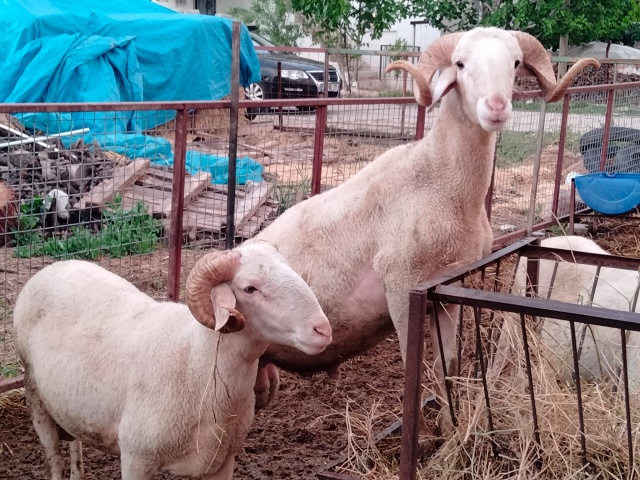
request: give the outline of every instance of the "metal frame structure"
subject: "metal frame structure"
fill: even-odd
[[[474,319],[478,329],[481,309],[505,311],[520,314],[522,335],[526,357],[535,439],[540,443],[537,424],[537,416],[524,316],[545,317],[569,321],[571,328],[575,378],[580,378],[575,332],[575,322],[621,329],[622,361],[626,416],[627,443],[629,450],[629,468],[633,465],[633,440],[631,434],[626,348],[626,330],[640,331],[640,314],[583,305],[576,305],[553,300],[534,297],[538,275],[538,259],[561,259],[589,265],[604,266],[632,270],[640,270],[640,259],[555,249],[535,245],[537,237],[526,237],[466,267],[451,271],[434,280],[417,286],[410,292],[408,328],[413,334],[408,338],[403,407],[403,423],[401,449],[400,480],[415,480],[418,455],[418,431],[419,425],[422,367],[427,306],[432,305],[431,312],[437,312],[435,305],[440,303],[474,307],[478,309]],[[487,267],[494,267],[498,273],[505,257],[514,254],[527,257],[528,296],[451,286],[479,271],[483,277]],[[588,462],[583,420],[583,412],[580,383],[576,381],[576,386],[583,464]],[[481,371],[489,424],[491,431],[492,414],[486,381],[484,356],[481,348],[476,351]],[[446,382],[447,401],[451,416],[455,425],[455,415],[450,384]],[[433,318],[436,326],[438,351],[443,351],[438,318],[436,313]],[[443,370],[446,378],[446,361]]]

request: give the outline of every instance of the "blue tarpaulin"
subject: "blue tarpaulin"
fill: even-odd
[[[0,84],[0,103],[114,102],[218,100],[230,94],[231,88],[231,20],[221,17],[178,13],[147,0],[37,0],[0,0],[0,64],[3,80]],[[144,135],[144,131],[165,123],[175,117],[175,111],[110,112],[78,112],[59,114],[15,114],[26,127],[50,134],[88,127],[90,132],[82,136],[65,137],[61,140],[68,146],[82,137],[86,143],[95,141],[103,148],[125,154],[130,158],[145,157],[155,162],[173,164],[173,154],[167,139]],[[260,65],[246,26],[241,26],[240,83],[244,86],[260,80]],[[197,154],[198,164],[212,172],[215,182],[226,177],[224,160]],[[238,163],[238,179],[260,180],[261,168],[254,160]]]

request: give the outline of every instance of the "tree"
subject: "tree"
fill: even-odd
[[[372,39],[379,39],[384,31],[387,30],[399,20],[410,16],[412,0],[361,0],[357,1],[343,0],[291,0],[292,8],[305,18],[307,25],[311,28],[314,39],[320,39],[325,46],[334,46],[339,45],[343,47],[354,46],[359,49],[363,44],[363,39],[366,34],[370,34]]]
[[[579,44],[591,41],[622,42],[632,34],[633,25],[640,20],[640,2],[636,0],[500,0],[457,2],[446,0],[418,0],[414,1],[413,15],[426,17],[434,27],[447,31],[466,30],[477,25],[492,26],[522,30],[536,36],[546,48],[557,48],[561,36],[568,35],[571,44]]]
[[[229,10],[229,14],[247,24],[257,25],[259,33],[276,45],[290,46],[295,47],[299,46],[300,40],[307,35],[304,26],[295,21],[292,11],[290,0],[254,0],[249,8],[234,7]]]

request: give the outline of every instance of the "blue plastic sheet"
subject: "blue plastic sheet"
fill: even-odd
[[[0,85],[0,103],[110,102],[216,100],[229,95],[231,88],[231,19],[203,15],[181,14],[146,0],[83,0],[71,3],[66,0],[0,0],[0,68],[4,78]],[[51,134],[82,128],[91,129],[86,134],[61,139],[67,147],[81,138],[87,143],[96,142],[103,148],[125,154],[131,158],[146,157],[157,163],[173,164],[173,154],[167,139],[143,135],[144,131],[165,123],[175,117],[175,111],[109,112],[78,112],[63,114],[15,114],[27,128]],[[240,62],[240,83],[244,86],[260,80],[260,65],[246,26],[242,24]],[[258,168],[256,161],[239,162],[238,179],[253,177]],[[218,156],[197,164],[208,165],[221,161]]]

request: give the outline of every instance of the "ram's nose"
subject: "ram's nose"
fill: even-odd
[[[507,99],[502,95],[496,94],[486,99],[485,103],[490,112],[497,114],[504,112],[507,104]]]
[[[314,332],[326,338],[331,342],[332,336],[332,329],[330,324],[326,318],[324,320],[317,323],[314,327]]]

